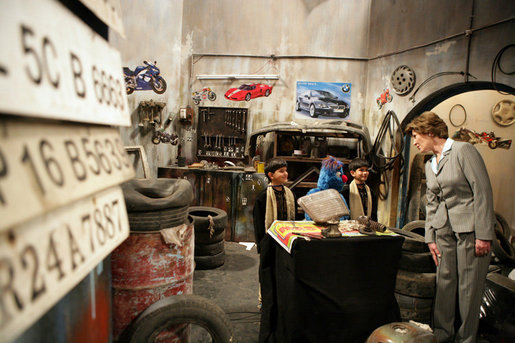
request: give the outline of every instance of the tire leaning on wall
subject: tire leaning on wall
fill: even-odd
[[[225,211],[214,207],[194,206],[189,208],[188,214],[194,219],[195,237],[195,255],[196,269],[211,269],[219,267],[225,263],[225,252],[224,243],[225,229],[227,225],[227,215]]]

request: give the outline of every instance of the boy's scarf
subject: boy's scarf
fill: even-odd
[[[265,223],[265,229],[268,230],[271,225],[277,218],[277,204],[275,194],[272,186],[267,186],[267,192],[266,196],[267,198],[266,202]],[[287,216],[288,220],[295,220],[295,207],[294,198],[293,194],[290,189],[283,185],[283,187],[285,194],[287,209]]]
[[[365,215],[364,210],[362,204],[361,197],[359,193],[358,187],[354,179],[350,184],[349,194],[350,210],[351,219],[355,219],[360,216]],[[372,198],[371,193],[369,188],[366,184],[365,187],[367,194],[367,212],[366,216],[371,217],[372,207]]]

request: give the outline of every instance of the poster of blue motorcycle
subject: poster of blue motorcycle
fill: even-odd
[[[163,94],[167,88],[167,84],[164,78],[160,74],[160,69],[156,66],[157,62],[152,63],[145,61],[143,61],[144,66],[137,66],[133,71],[127,67],[123,67],[126,90],[127,94],[132,94],[136,90],[152,90],[158,94]]]

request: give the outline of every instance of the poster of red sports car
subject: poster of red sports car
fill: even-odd
[[[264,96],[267,97],[272,93],[272,88],[274,87],[264,84],[256,83],[258,84],[244,84],[236,88],[230,88],[225,94],[225,98],[229,100],[236,101],[249,101],[252,99]]]

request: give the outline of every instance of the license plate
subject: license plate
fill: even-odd
[[[75,286],[101,261],[116,247],[128,237],[129,227],[123,194],[119,185],[34,219],[15,228],[0,233],[0,279],[1,283],[0,304],[0,333],[2,341],[11,341],[28,328]]]
[[[343,111],[343,109],[334,109],[334,112],[338,113],[342,113]]]
[[[100,19],[104,22],[111,28],[115,30],[124,38],[126,38],[125,36],[123,24],[122,20],[121,5],[120,0],[80,0],[83,4],[91,10]]]
[[[120,55],[118,51],[110,46],[108,42],[96,33],[56,0],[17,0],[15,1],[0,1],[0,45],[4,47],[0,55],[0,112],[33,117],[40,117],[101,124],[131,126]]]
[[[73,201],[121,183],[134,177],[134,169],[123,146],[118,129],[99,126],[86,126],[78,124],[56,124],[48,122],[30,121],[19,119],[7,119],[0,117],[0,231]]]

